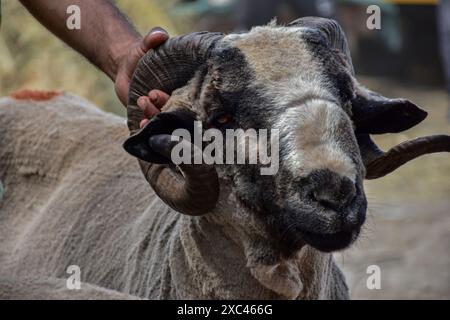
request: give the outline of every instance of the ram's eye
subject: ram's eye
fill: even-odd
[[[228,123],[231,122],[232,118],[231,115],[227,114],[222,114],[224,115],[220,115],[216,120],[217,123],[223,125]]]
[[[209,118],[208,123],[213,127],[219,128],[223,128],[228,126],[232,123],[233,119],[232,115],[229,113],[217,113]]]

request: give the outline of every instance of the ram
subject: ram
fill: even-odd
[[[336,21],[318,18],[302,18],[286,26],[271,24],[240,34],[196,33],[171,39],[140,61],[131,85],[128,109],[128,125],[131,135],[124,143],[125,150],[139,159],[139,164],[120,147],[128,131],[121,118],[101,112],[82,99],[68,94],[57,95],[48,100],[35,102],[14,98],[3,98],[0,103],[0,177],[5,187],[5,196],[0,205],[0,273],[12,277],[65,278],[67,265],[79,265],[84,283],[144,298],[161,299],[222,298],[287,299],[344,299],[349,297],[344,277],[332,258],[332,252],[350,246],[357,238],[365,219],[367,204],[362,180],[380,178],[410,160],[427,153],[450,151],[450,137],[444,135],[424,137],[402,143],[387,152],[380,151],[370,138],[371,134],[395,133],[411,128],[426,117],[426,112],[407,100],[385,98],[362,87],[355,78],[345,37]],[[261,164],[172,164],[171,151],[180,142],[171,133],[176,129],[192,130],[194,121],[200,121],[204,127],[224,132],[228,129],[276,129],[279,133],[279,171],[274,175],[260,175]],[[172,94],[163,111],[139,130],[142,112],[136,105],[137,98],[154,87]]]

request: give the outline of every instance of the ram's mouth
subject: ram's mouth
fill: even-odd
[[[330,234],[323,234],[301,231],[303,240],[309,245],[321,251],[326,252],[331,252],[341,250],[346,248],[352,244],[357,238],[360,232],[360,227],[350,231],[342,231]]]

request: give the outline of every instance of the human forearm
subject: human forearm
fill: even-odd
[[[139,34],[128,21],[124,15],[119,11],[111,1],[105,0],[20,0],[30,13],[42,24],[62,40],[84,56],[105,73],[114,81],[116,77],[119,63],[123,56],[127,54],[130,45],[135,42],[140,38]],[[66,8],[71,5],[76,5],[80,8],[81,18],[81,28],[71,30],[66,26],[66,22],[69,15]]]
[[[149,50],[156,47],[168,39],[168,35],[162,28],[155,28],[142,38],[111,0],[19,0],[37,20],[66,43],[84,56],[111,78],[114,82],[116,94],[123,105],[127,103],[129,88],[133,73],[140,58]],[[158,112],[168,98],[168,96],[160,91],[156,90],[151,94],[139,100],[138,104],[142,109],[146,117],[150,118]],[[67,8],[74,5],[80,7],[80,29],[70,29],[67,25],[68,14]]]

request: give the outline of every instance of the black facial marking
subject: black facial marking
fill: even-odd
[[[323,72],[327,79],[332,85],[330,89],[332,89],[334,94],[339,98],[341,106],[346,106],[350,100],[354,97],[354,88],[351,76],[345,64],[344,58],[340,52],[327,46],[325,39],[323,39],[323,34],[319,32],[309,31],[302,32],[302,38],[304,39],[308,49],[313,56],[323,67]]]
[[[251,129],[268,129],[269,124],[266,120],[271,116],[268,110],[273,109],[269,101],[262,97],[260,93],[263,88],[260,89],[253,86],[254,80],[254,72],[250,67],[243,53],[238,48],[227,45],[223,45],[217,47],[213,53],[210,65],[210,72],[217,72],[220,78],[218,89],[214,97],[215,101],[210,102],[211,104],[208,108],[216,113],[222,112],[229,113],[235,122],[234,128]]]
[[[302,150],[288,150],[288,146],[280,145],[280,165],[278,173],[273,176],[262,176],[260,172],[261,165],[223,165],[223,174],[230,179],[234,193],[242,205],[257,216],[266,227],[280,253],[286,257],[293,256],[306,242],[321,251],[330,251],[344,248],[354,241],[359,232],[360,223],[364,221],[365,209],[365,201],[360,174],[356,186],[332,172],[321,172],[307,177],[294,175],[283,162],[284,155]],[[226,128],[255,129],[271,129],[274,121],[282,111],[283,106],[274,105],[264,94],[265,87],[256,87],[254,73],[240,49],[222,43],[213,53],[208,68],[208,73],[204,78],[203,88],[212,83],[214,94],[209,95],[203,102],[208,116],[207,123],[221,130]],[[323,67],[319,72],[324,72],[332,91],[343,108],[353,96],[353,82],[343,63],[342,58],[328,48],[322,33],[311,32],[304,35],[310,51]],[[356,197],[350,197],[339,206],[324,206],[325,200],[318,204],[312,195],[314,189],[330,181],[343,184],[336,189],[340,192],[345,193],[356,188]],[[356,167],[362,167],[355,136],[347,137],[348,133],[353,134],[351,123],[343,121],[335,130],[338,135],[343,137],[340,146],[353,161]],[[231,121],[226,121],[226,127],[216,121],[224,115],[230,116]],[[347,223],[341,215],[358,216]],[[333,216],[331,223],[328,214]],[[341,228],[342,224],[351,227]],[[331,185],[329,192],[334,193]]]

